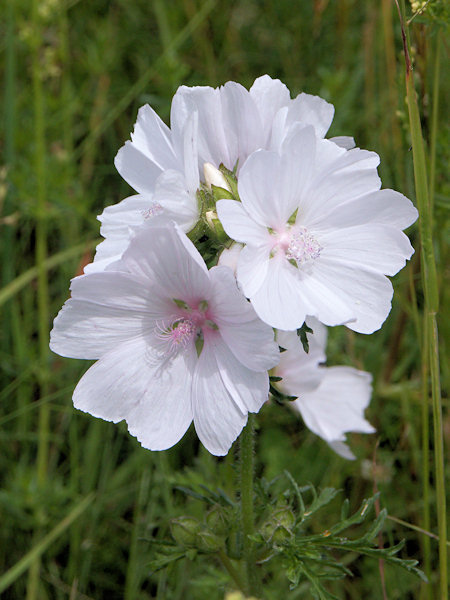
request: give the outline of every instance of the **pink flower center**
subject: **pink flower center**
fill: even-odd
[[[192,343],[196,343],[197,351],[200,353],[203,344],[204,330],[218,330],[217,326],[210,318],[208,311],[208,303],[205,301],[201,301],[193,308],[183,301],[173,299],[178,309],[177,316],[170,317],[170,324],[157,325],[154,330],[154,340],[161,354],[165,358],[171,358],[186,350]]]
[[[186,350],[192,341],[194,341],[198,333],[198,328],[194,320],[187,318],[181,318],[174,321],[170,326],[165,328],[157,326],[155,333],[156,338],[162,342],[163,342],[163,354],[166,356],[172,356],[176,355],[181,351]]]
[[[285,253],[287,258],[296,262],[298,267],[306,262],[315,259],[319,257],[322,248],[315,238],[303,227],[295,230],[291,237],[288,247]]]
[[[312,234],[311,235],[305,227],[296,227],[291,229],[289,225],[284,231],[275,233],[276,241],[272,250],[273,254],[278,251],[282,251],[287,259],[296,263],[297,268],[309,261],[319,257],[322,249],[322,247]]]
[[[158,203],[154,202],[146,209],[141,211],[142,217],[146,220],[147,220],[159,214],[163,211],[163,207]]]

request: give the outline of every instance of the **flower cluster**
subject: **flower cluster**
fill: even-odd
[[[85,274],[72,280],[72,295],[55,320],[50,347],[61,356],[98,360],[79,381],[74,393],[75,407],[115,423],[125,418],[130,432],[147,448],[157,451],[171,447],[182,437],[193,420],[199,440],[214,455],[225,455],[245,424],[249,412],[259,412],[270,392],[297,398],[291,405],[302,414],[306,425],[345,457],[353,456],[343,443],[346,431],[374,431],[362,415],[370,399],[370,375],[347,367],[325,368],[325,326],[345,325],[357,332],[370,333],[381,327],[391,308],[392,286],[387,276],[399,272],[414,251],[402,230],[415,221],[418,213],[409,200],[393,190],[382,190],[377,171],[379,159],[375,153],[355,148],[353,138],[325,138],[334,114],[333,106],[318,97],[302,93],[293,100],[285,84],[266,75],[257,79],[249,91],[232,81],[219,88],[181,86],[172,101],[170,130],[147,104],[140,109],[131,139],[117,152],[115,168],[137,193],[104,210],[100,217],[103,240]],[[314,334],[309,334],[310,351],[307,355],[297,334],[306,319]]]

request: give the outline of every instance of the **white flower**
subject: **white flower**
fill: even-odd
[[[267,323],[281,330],[294,330],[301,326],[307,315],[313,315],[326,325],[344,324],[358,332],[371,333],[380,327],[391,309],[392,285],[385,275],[395,275],[414,251],[402,230],[417,219],[417,211],[407,198],[393,190],[381,190],[376,168],[379,159],[376,154],[358,149],[346,150],[326,140],[318,139],[312,127],[293,129],[286,139],[281,154],[262,150],[252,154],[241,168],[238,185],[241,202],[220,199],[216,206],[219,218],[227,234],[233,239],[245,245],[238,258],[237,277],[243,290],[258,314]]]
[[[154,228],[150,237],[144,231],[134,237],[120,262],[104,271],[75,278],[72,282],[72,298],[68,300],[55,320],[51,336],[51,349],[61,355],[76,358],[99,359],[85,374],[76,387],[73,398],[75,407],[114,423],[126,419],[130,431],[147,449],[160,450],[171,447],[182,437],[193,419],[198,436],[207,449],[216,456],[225,454],[246,423],[248,412],[257,412],[268,398],[268,370],[277,363],[279,355],[272,329],[259,320],[251,306],[238,290],[232,271],[226,267],[214,267],[209,271],[195,247],[178,228],[167,226]]]
[[[302,93],[292,100],[287,86],[265,75],[255,80],[249,91],[238,83],[230,82],[219,88],[181,86],[174,96],[171,111],[171,130],[167,127],[149,105],[140,108],[131,138],[119,151],[115,159],[116,168],[122,177],[139,193],[105,210],[99,218],[102,223],[101,233],[106,239],[98,248],[94,263],[85,268],[85,272],[101,271],[108,264],[119,259],[139,226],[159,225],[163,219],[174,221],[187,233],[194,227],[200,216],[196,192],[202,182],[210,184],[209,175],[223,163],[231,171],[236,164],[240,167],[251,153],[260,148],[279,150],[290,129],[298,123],[312,125],[318,137],[323,137],[332,123],[334,107],[319,97]],[[354,145],[352,138],[333,138],[337,144],[347,147]],[[225,188],[221,174],[212,183]],[[155,214],[160,222],[155,222]]]
[[[329,367],[319,366],[325,360],[326,328],[314,319],[308,319],[307,323],[314,331],[313,335],[307,333],[310,347],[309,353],[306,354],[295,332],[277,332],[277,343],[287,351],[281,353],[279,365],[271,372],[278,377],[282,377],[281,381],[273,384],[282,394],[298,397],[290,405],[299,412],[308,428],[327,442],[337,453],[346,458],[353,459],[353,455],[345,443],[345,434],[349,432],[374,433],[374,429],[364,417],[364,411],[370,402],[371,392],[371,374],[344,366]]]

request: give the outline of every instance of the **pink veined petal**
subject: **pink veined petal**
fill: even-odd
[[[389,189],[383,189],[367,194],[336,208],[322,217],[316,219],[315,229],[338,229],[371,223],[379,223],[402,229],[406,228],[416,221],[418,214],[417,210],[409,199],[400,193]]]
[[[283,330],[293,330],[299,328],[304,321],[307,314],[313,314],[312,307],[306,302],[301,290],[300,284],[297,278],[292,272],[295,268],[287,262],[285,258],[278,255],[268,261],[268,271],[264,282],[256,293],[252,294],[250,298],[255,311],[262,320],[273,327]],[[245,284],[242,282],[245,294]],[[238,267],[238,278],[239,276],[239,265]]]
[[[321,257],[337,263],[344,263],[349,266],[366,267],[387,275],[394,275],[406,265],[406,260],[410,258],[414,251],[406,235],[401,231],[391,226],[376,224],[361,225],[327,232],[320,236],[320,241],[323,246]]]
[[[269,75],[264,75],[256,79],[249,91],[250,95],[257,107],[265,132],[265,137],[267,141],[270,134],[272,123],[276,114],[280,108],[287,106],[290,102],[290,93],[287,87],[278,79],[272,79]]]
[[[236,274],[239,282],[247,297],[253,297],[261,288],[264,284],[266,279],[269,267],[270,246],[265,246],[255,247],[245,246],[240,253],[238,261]]]
[[[168,313],[167,301],[158,294],[158,288],[143,285],[142,280],[126,273],[114,272],[101,272],[82,276],[71,281],[72,298],[67,301],[56,318],[51,334],[50,346],[53,351],[63,356],[75,358],[95,359],[110,351],[118,343],[141,336],[156,321]]]
[[[167,297],[182,300],[191,304],[197,303],[208,298],[210,289],[210,283],[206,267],[197,256],[199,252],[191,248],[191,252],[186,250],[186,246],[193,244],[187,239],[180,240],[180,232],[176,230],[174,225],[164,227],[155,227],[151,229],[151,236],[144,231],[136,235],[122,258],[124,268],[152,282],[157,282]]]
[[[117,170],[124,180],[139,193],[146,194],[152,193],[156,180],[163,170],[131,142],[127,141],[119,150],[114,161]]]
[[[147,103],[139,109],[134,131],[131,135],[132,142],[134,146],[155,163],[161,170],[177,168],[179,164],[172,145],[171,131]]]
[[[314,126],[317,136],[321,138],[325,136],[332,122],[334,114],[334,106],[323,99],[317,96],[301,93],[291,102],[288,108],[287,126],[297,121]]]
[[[278,363],[279,356],[278,347],[274,340],[273,329],[261,321],[257,316],[251,305],[238,289],[235,278],[231,270],[226,267],[213,267],[210,271],[213,293],[210,304],[213,321],[219,326],[220,335],[236,358],[247,368],[253,371],[266,371]]]
[[[305,393],[292,404],[301,414],[308,428],[328,442],[344,441],[346,432],[373,433],[375,430],[365,418],[363,414],[370,401],[371,391],[371,378],[370,374],[348,367],[323,368],[325,375],[320,385],[316,390]]]
[[[221,376],[214,353],[205,338],[205,343],[197,363],[192,384],[192,403],[194,423],[197,434],[201,442],[210,453],[219,456],[225,455],[247,422],[247,413],[242,411],[238,406],[227,389]]]
[[[256,413],[260,410],[264,403],[268,400],[269,386],[269,379],[267,371],[256,372],[247,368],[240,361],[230,350],[224,342],[211,345],[211,351],[214,353],[220,375],[225,387],[243,414],[250,412]]]
[[[192,421],[192,411],[189,392],[192,368],[192,358],[185,354],[178,356],[162,370],[158,363],[152,363],[148,357],[148,347],[142,338],[121,344],[113,349],[88,370],[77,385],[73,397],[75,407],[94,416],[113,422],[126,420],[131,434],[138,438],[143,446],[152,450],[162,450],[173,446],[182,437]]]
[[[227,200],[223,199],[218,201],[216,204],[217,213],[226,233],[234,240],[254,246],[258,246],[271,244],[271,237],[267,228],[259,224],[250,216],[241,203],[233,200]]]
[[[335,304],[329,312],[338,315],[340,311],[337,302],[347,307],[355,321],[346,322],[347,317],[342,319],[341,323],[346,323],[347,327],[361,333],[372,333],[380,328],[390,312],[393,290],[391,282],[383,275],[367,268],[357,268],[353,265],[346,265],[321,256],[314,265],[314,284],[322,286],[328,296],[329,301]],[[333,325],[323,318],[323,314],[320,310],[316,315],[323,323]]]

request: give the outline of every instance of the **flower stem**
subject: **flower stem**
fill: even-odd
[[[253,543],[250,537],[254,532],[254,508],[253,504],[254,498],[253,480],[254,476],[254,428],[253,415],[249,414],[248,422],[241,435],[240,440],[240,464],[241,486],[241,508],[242,522],[244,537],[244,556],[247,578],[248,594],[258,596],[260,585],[258,575],[258,571],[255,564],[254,550]]]
[[[444,455],[443,430],[439,366],[439,349],[436,317],[439,307],[439,296],[433,240],[433,213],[429,195],[429,185],[427,177],[426,159],[419,112],[407,39],[399,6],[400,17],[404,50],[406,66],[406,88],[413,156],[416,196],[419,213],[419,227],[421,246],[422,272],[422,280],[425,299],[425,313],[424,317],[428,335],[433,417],[435,465],[436,488],[439,541],[440,585],[440,600],[448,599],[447,574],[447,549],[446,504],[444,470]]]

